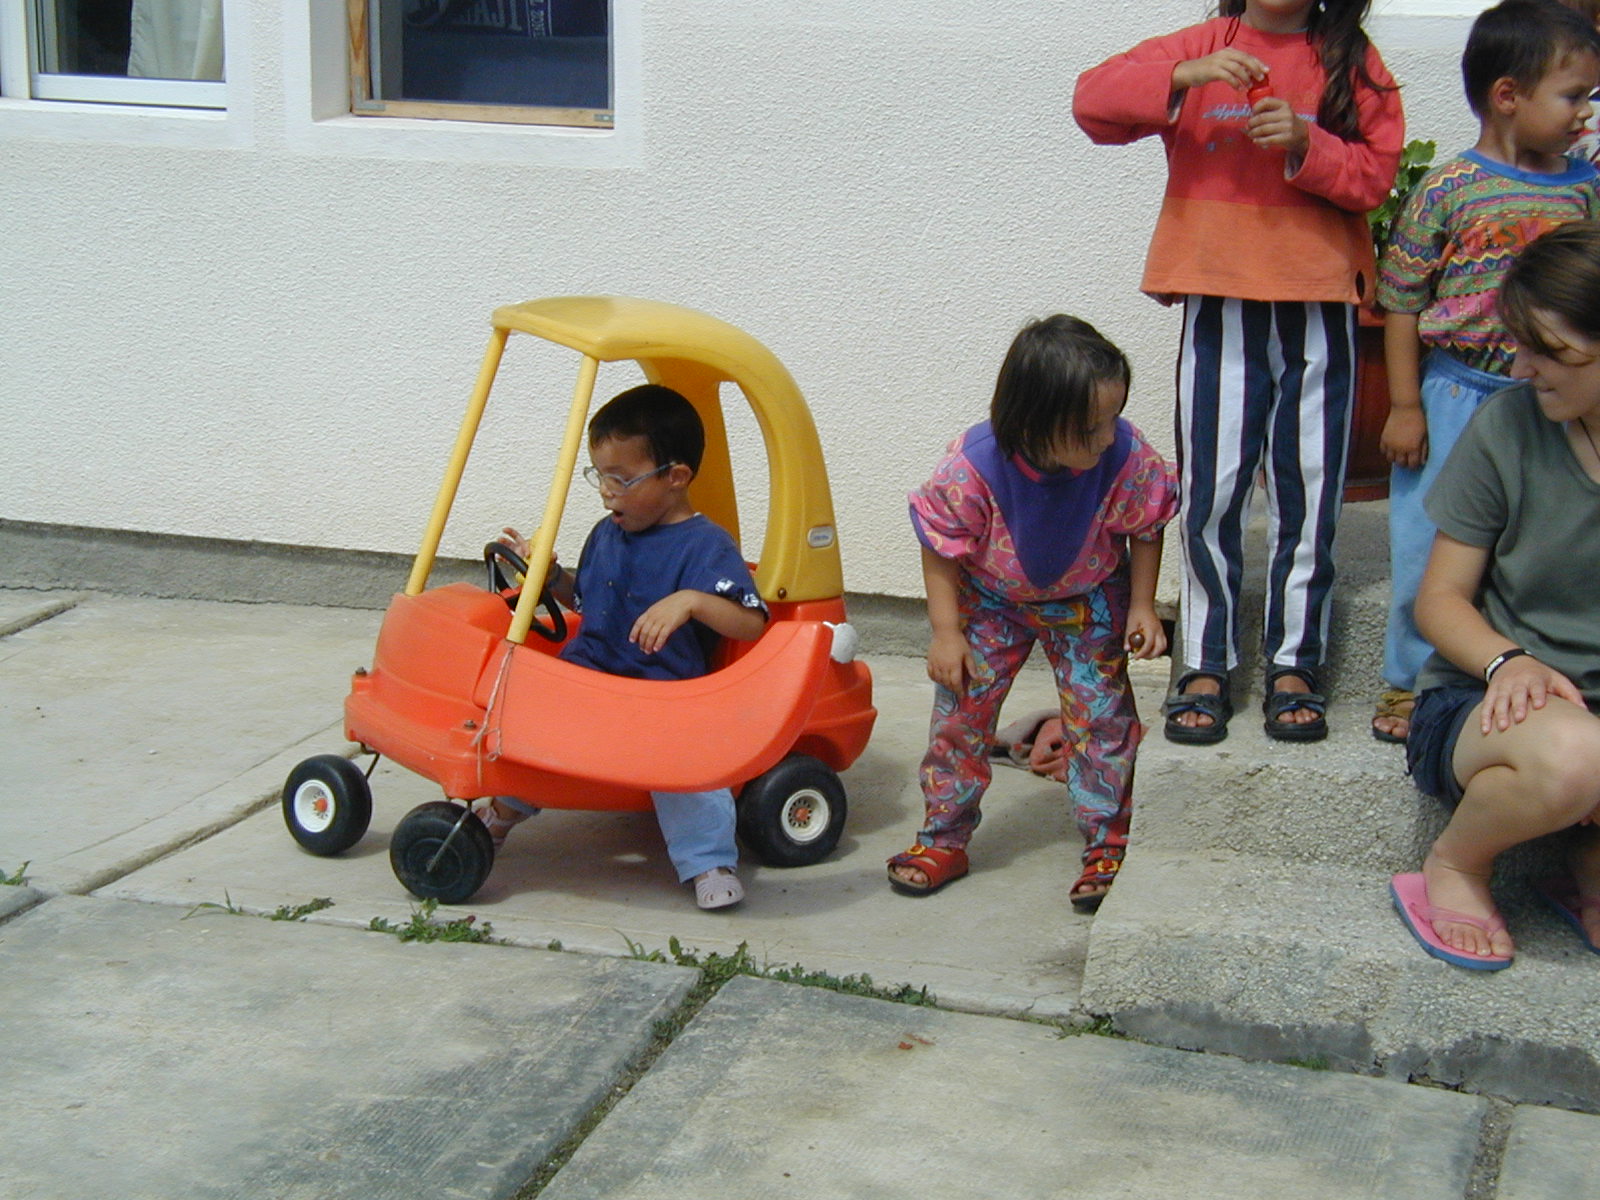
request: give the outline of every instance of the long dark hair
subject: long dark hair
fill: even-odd
[[[1362,26],[1370,8],[1370,0],[1314,0],[1308,19],[1307,38],[1317,48],[1326,80],[1317,113],[1318,125],[1346,141],[1360,140],[1359,116],[1356,100],[1357,83],[1378,90],[1396,90],[1392,86],[1379,84],[1366,69],[1366,58],[1370,41]],[[1219,15],[1240,19],[1245,11],[1245,0],[1220,0]]]

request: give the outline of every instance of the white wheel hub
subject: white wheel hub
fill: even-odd
[[[781,822],[784,835],[792,842],[803,845],[819,839],[828,829],[831,811],[827,797],[817,789],[803,788],[793,793],[784,804],[781,815]]]
[[[320,780],[308,780],[296,789],[293,799],[293,811],[296,822],[303,829],[311,833],[321,833],[331,826],[336,812],[336,798],[327,784]]]

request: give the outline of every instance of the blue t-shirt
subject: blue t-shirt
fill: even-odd
[[[685,679],[705,674],[720,636],[694,619],[677,629],[660,650],[648,655],[627,638],[635,622],[651,605],[678,590],[692,589],[723,597],[749,608],[766,611],[737,546],[725,530],[700,514],[680,522],[656,525],[637,533],[626,533],[607,516],[593,528],[580,555],[574,586],[583,618],[579,632],[559,654],[567,661],[611,674],[636,678]]]

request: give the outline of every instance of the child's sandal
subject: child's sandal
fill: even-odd
[[[1163,702],[1164,736],[1171,742],[1183,744],[1215,744],[1227,737],[1227,724],[1233,713],[1228,681],[1225,675],[1207,671],[1192,671],[1184,674],[1178,679],[1174,692]],[[1198,679],[1218,680],[1221,691],[1216,694],[1186,691],[1189,686]],[[1179,715],[1194,713],[1210,718],[1210,725],[1187,725],[1177,720]]]
[[[1083,871],[1069,893],[1069,901],[1075,910],[1090,913],[1095,912],[1103,902],[1122,864],[1123,850],[1103,848],[1092,852],[1086,859]]]
[[[536,807],[525,812],[513,808],[510,816],[502,816],[493,798],[489,802],[473,810],[489,832],[495,854],[498,856],[511,829],[539,811]]]
[[[1311,670],[1302,668],[1281,668],[1268,672],[1263,707],[1265,733],[1273,739],[1288,742],[1305,742],[1320,741],[1328,735],[1326,716],[1327,698],[1319,692],[1317,677]],[[1276,690],[1277,681],[1286,676],[1294,676],[1306,683],[1308,690],[1302,692]],[[1308,722],[1283,721],[1283,715],[1299,710],[1310,710],[1316,718]]]
[[[965,876],[970,868],[965,849],[917,845],[887,859],[887,873],[889,882],[897,889],[912,895],[927,895]],[[919,885],[896,874],[896,867],[916,869],[924,874],[926,882]]]
[[[694,877],[697,907],[706,910],[721,909],[739,903],[744,897],[744,889],[735,872],[731,868],[718,867]]]

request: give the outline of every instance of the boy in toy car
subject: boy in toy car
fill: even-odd
[[[584,614],[579,631],[560,651],[561,659],[619,676],[672,680],[705,675],[720,637],[754,641],[765,628],[767,612],[737,545],[725,530],[694,510],[686,493],[700,466],[705,444],[704,427],[690,402],[671,388],[649,383],[620,393],[596,412],[587,429],[592,464],[582,474],[599,492],[608,514],[591,530],[572,574],[553,560],[548,586],[559,602]],[[744,898],[736,872],[735,807],[729,788],[693,793],[651,792],[658,820],[680,882],[694,882],[697,904],[704,909],[725,908]],[[512,826],[539,810],[517,799],[498,796],[481,813],[498,850]],[[526,559],[530,545],[515,529],[508,527],[500,540]]]

